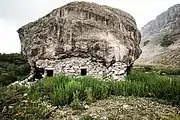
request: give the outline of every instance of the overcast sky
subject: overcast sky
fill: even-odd
[[[26,24],[32,21],[34,21],[50,12],[54,9],[64,5],[69,2],[73,1],[75,0],[0,0],[0,53],[7,53],[20,52],[20,41],[18,36],[17,29]],[[106,5],[113,7],[118,8],[125,11],[129,13],[136,19],[137,25],[139,29],[142,27],[151,20],[155,19],[157,15],[158,15],[164,11],[166,11],[169,7],[174,5],[180,3],[180,0],[83,0],[85,1],[94,2],[99,4]]]

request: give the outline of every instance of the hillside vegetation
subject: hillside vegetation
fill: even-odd
[[[30,71],[30,67],[27,61],[22,55],[18,53],[6,54],[1,54],[0,52],[0,84],[5,85],[7,85],[15,81],[19,80],[23,80],[28,75]]]
[[[144,113],[139,116],[140,117],[136,116],[135,119],[139,119],[144,117],[148,118],[152,117],[152,119],[163,119],[164,114],[167,119],[175,118],[179,120],[178,110],[172,108],[171,105],[176,106],[180,106],[180,84],[179,77],[174,76],[160,75],[160,73],[154,72],[142,73],[144,72],[133,72],[123,81],[115,81],[103,80],[90,77],[82,77],[64,76],[64,75],[45,78],[39,81],[33,85],[29,88],[19,86],[6,88],[2,87],[2,91],[0,95],[1,109],[6,111],[0,116],[4,116],[10,119],[22,118],[23,119],[56,119],[56,117],[63,119],[68,119],[69,113],[65,115],[64,111],[68,111],[72,108],[72,113],[82,117],[82,119],[91,119],[95,117],[86,115],[84,116],[79,114],[85,112],[92,109],[85,106],[90,106],[95,107],[94,105],[100,102],[100,106],[104,109],[109,107],[105,105],[103,107],[101,100],[107,99],[108,104],[114,106],[122,105],[118,109],[122,110],[128,106],[132,106],[131,112],[133,112],[132,114],[128,114],[125,112],[118,112],[117,111],[117,115],[122,114],[132,120],[135,112],[139,112],[136,110],[143,109],[139,111],[144,112]],[[109,118],[115,118],[116,114],[110,115],[114,109],[109,108],[107,116]],[[152,104],[152,106],[147,106],[144,109],[142,106],[143,101],[148,104]],[[159,113],[150,112],[150,113],[144,111],[147,109],[154,112],[157,106]],[[130,99],[126,102],[118,103],[122,100],[126,99],[124,98]],[[162,112],[167,108],[167,115]],[[135,100],[140,102],[136,105],[134,104]],[[103,117],[102,111],[101,110],[100,118]],[[169,104],[170,106],[164,106],[163,104]],[[53,106],[57,108],[54,112]],[[80,112],[73,113],[73,112],[77,110]],[[146,99],[143,97],[150,98],[152,99]],[[117,96],[123,96],[126,98],[120,97]],[[119,116],[118,120],[119,119],[123,116]],[[142,97],[139,99],[135,97]],[[108,101],[115,101],[109,103]],[[98,112],[97,109],[93,110]],[[155,99],[155,102],[151,101]],[[147,114],[151,115],[148,117]],[[8,109],[4,109],[7,107]],[[51,115],[55,115],[54,117]],[[112,98],[110,97],[115,96]],[[160,102],[161,104],[157,103]]]
[[[118,96],[121,95],[125,96],[129,96],[134,95],[132,96],[147,97],[152,97],[166,100],[170,102],[171,104],[180,105],[180,84],[179,77],[177,77],[161,76],[154,72],[149,73],[135,72],[134,72],[125,79],[127,80],[118,82],[116,81],[106,81],[98,80],[95,78],[89,77],[85,77],[75,78],[68,76],[58,76],[47,78],[43,80],[38,82],[33,86],[31,87],[30,92],[29,94],[31,98],[35,100],[38,99],[50,100],[50,102],[54,105],[58,105],[62,106],[67,104],[71,104],[73,101],[75,96],[80,100],[82,101],[87,100],[87,101],[91,100],[91,102],[109,97],[110,95],[114,95]]]
[[[108,79],[99,79],[88,76],[84,77],[80,76],[79,77],[62,75],[51,77],[47,77],[40,80],[28,87],[26,86],[21,86],[17,84],[12,86],[6,86],[8,85],[16,80],[23,80],[29,73],[30,67],[24,57],[17,53],[15,54],[0,54],[0,91],[0,119],[4,120],[11,119],[25,119],[29,120],[50,119],[74,119],[76,118],[82,120],[97,119],[127,119],[131,120],[146,119],[165,119],[169,120],[176,119],[180,119],[178,106],[180,105],[180,69],[176,68],[163,68],[151,66],[135,66],[135,67],[128,77],[121,81],[112,81]]]

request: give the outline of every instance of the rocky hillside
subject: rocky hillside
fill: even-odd
[[[157,16],[155,20],[153,20],[148,23],[143,27],[142,26],[141,33],[142,37],[141,46],[143,52],[137,62],[137,64],[159,64],[176,66],[180,66],[180,20],[180,3],[169,8],[167,8],[169,9],[158,16]]]

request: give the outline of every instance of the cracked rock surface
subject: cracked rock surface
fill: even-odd
[[[137,28],[136,23],[133,17],[129,14],[121,10],[113,8],[103,5],[99,5],[94,3],[84,2],[72,2],[54,10],[45,16],[20,28],[18,31],[21,43],[21,50],[23,55],[27,56],[29,62],[33,70],[33,61],[37,62],[39,61],[44,62],[37,67],[44,68],[48,68],[46,67],[54,68],[53,64],[55,63],[55,60],[60,60],[59,63],[62,63],[62,59],[68,59],[73,57],[78,59],[81,58],[86,58],[91,62],[95,62],[102,65],[104,67],[101,67],[105,75],[111,74],[107,76],[113,77],[122,76],[122,69],[124,75],[128,66],[131,66],[141,53],[141,50],[139,46],[140,40],[140,33]],[[116,62],[121,63],[121,65],[126,65],[126,68],[121,67],[118,73],[118,71],[113,72],[111,71],[107,71],[108,68],[113,66]],[[45,64],[45,60],[54,61],[54,63],[50,64],[49,65]],[[56,66],[55,73],[63,71],[61,67],[60,71]],[[64,68],[70,69],[72,68],[67,67],[72,65],[65,65]],[[95,70],[90,72],[91,74],[99,70]],[[78,66],[81,67],[88,67],[86,66]],[[78,74],[78,71],[73,72]],[[68,71],[65,73],[69,73]]]

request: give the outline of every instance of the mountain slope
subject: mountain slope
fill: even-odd
[[[180,3],[169,8],[167,8],[169,9],[156,17],[156,19],[151,21],[144,26],[141,30],[142,39],[141,44],[142,53],[140,57],[137,61],[136,64],[159,64],[176,66],[180,66]]]

